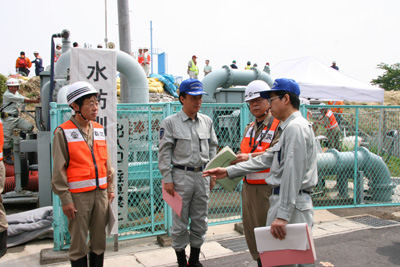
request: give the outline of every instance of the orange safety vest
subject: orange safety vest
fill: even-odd
[[[329,111],[326,114],[326,115],[329,119],[329,126],[325,126],[326,129],[330,130],[338,126],[338,124],[334,115],[332,111],[331,110],[327,110]]]
[[[241,143],[241,152],[244,153],[263,152],[269,148],[275,135],[276,130],[280,121],[274,118],[272,123],[269,128],[267,124],[255,141],[253,137],[254,127],[254,122],[251,124],[243,139]],[[267,184],[265,180],[266,178],[266,174],[271,170],[269,169],[258,172],[256,173],[245,174],[247,176],[243,180],[250,184]],[[257,146],[254,150],[254,144],[257,144]]]
[[[107,171],[106,162],[108,158],[107,149],[107,144],[105,138],[104,130],[103,126],[95,122],[92,122],[93,128],[93,148],[91,149],[83,137],[76,125],[70,120],[58,126],[63,130],[66,139],[69,156],[69,160],[67,170],[69,189],[70,193],[81,193],[95,190],[98,186],[101,189],[107,189]]]
[[[4,137],[3,124],[0,118],[0,161],[4,160],[3,159],[3,153]]]
[[[344,102],[342,101],[328,101],[328,105],[344,105]],[[337,113],[343,113],[343,108],[331,108],[332,112]]]
[[[144,55],[142,54],[138,54],[138,63],[141,65],[143,65],[144,59]]]

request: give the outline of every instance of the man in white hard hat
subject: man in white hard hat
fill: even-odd
[[[53,146],[53,164],[52,189],[60,198],[62,205],[63,212],[68,218],[68,230],[71,236],[71,242],[69,252],[71,266],[87,266],[87,255],[88,253],[90,266],[103,266],[104,254],[106,247],[106,226],[108,222],[108,204],[114,200],[114,173],[108,153],[103,126],[95,122],[98,111],[98,92],[92,85],[86,82],[76,82],[70,86],[67,92],[67,100],[69,105],[76,113],[69,120],[58,126],[54,133]],[[90,237],[88,246],[87,241],[88,231]]]
[[[150,69],[151,57],[148,51],[148,48],[144,47],[146,48],[143,48],[143,57],[144,59],[143,64],[143,68],[146,74],[146,77],[150,77],[149,76]]]
[[[3,160],[8,164],[13,164],[11,156],[12,138],[14,129],[21,129],[25,133],[30,133],[34,129],[34,125],[23,119],[19,117],[19,108],[21,104],[26,103],[40,103],[40,96],[36,99],[30,99],[18,93],[20,85],[19,79],[11,78],[7,80],[6,84],[8,88],[3,96],[3,104],[1,112],[1,117],[4,123],[4,147],[3,145],[5,159]]]
[[[255,121],[247,125],[244,131],[244,136],[241,143],[240,152],[237,156],[237,160],[233,161],[232,164],[244,161],[262,154],[268,149],[279,142],[279,134],[277,130],[281,122],[274,118],[269,111],[270,106],[267,99],[262,98],[258,92],[271,89],[265,81],[259,80],[255,80],[248,84],[245,91],[245,102],[247,103],[251,113],[255,117]],[[249,250],[254,260],[258,262],[258,266],[262,266],[256,244],[254,232],[254,228],[265,226],[269,207],[269,199],[272,189],[265,181],[269,169],[254,173],[247,174],[243,180],[242,193],[242,218],[245,237]]]

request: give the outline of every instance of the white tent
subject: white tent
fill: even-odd
[[[290,78],[295,80],[299,84],[301,92],[301,97],[308,98],[317,99],[326,101],[331,100],[342,100],[362,102],[379,102],[383,103],[384,97],[384,90],[362,82],[348,76],[324,64],[311,56],[301,58],[282,61],[271,68],[271,74],[274,79],[279,78]]]

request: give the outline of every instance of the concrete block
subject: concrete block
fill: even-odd
[[[170,236],[166,235],[160,235],[158,236],[157,237],[157,242],[161,245],[159,246],[166,247],[171,246],[172,244],[172,238]]]
[[[234,228],[234,230],[238,232],[243,235],[244,235],[243,223],[235,223]]]
[[[62,262],[67,261],[69,261],[69,256],[68,251],[55,251],[51,248],[47,248],[49,249],[42,249],[40,252],[40,264],[43,265],[49,264]]]

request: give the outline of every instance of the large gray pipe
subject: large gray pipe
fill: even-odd
[[[273,85],[273,80],[270,75],[257,69],[249,70],[244,70],[232,69],[227,66],[223,66],[222,69],[215,70],[203,78],[202,82],[204,91],[207,92],[208,96],[206,95],[203,96],[203,102],[214,102],[214,93],[216,89],[220,87],[227,88],[238,85],[247,86],[251,81],[258,80],[263,80],[271,86]]]
[[[121,102],[128,103],[149,103],[149,91],[148,82],[147,78],[143,69],[137,61],[131,56],[124,52],[117,50],[117,70],[121,73],[127,78],[128,86],[128,94],[129,98]],[[55,78],[66,78],[68,71],[70,67],[70,50],[61,55],[55,67]],[[121,92],[121,100],[122,98],[122,90]]]
[[[131,55],[131,44],[130,27],[129,8],[129,4],[128,0],[118,0],[118,16],[119,34],[119,38],[120,50],[125,52],[129,55]],[[130,91],[126,89],[128,89],[128,81],[126,81],[130,78],[123,75],[120,77],[121,81],[121,101],[124,103],[133,103],[128,101],[131,99]]]
[[[394,186],[392,182],[390,171],[382,158],[371,152],[367,149],[359,146],[357,156],[358,168],[357,172],[363,172],[365,177],[369,178],[369,192],[372,196],[373,200],[378,201],[383,201],[390,202]],[[348,179],[354,178],[354,163],[356,159],[356,155],[354,151],[346,152],[339,152],[334,149],[329,149],[327,152],[318,154],[317,161],[319,180],[321,182],[324,176],[337,175],[337,181],[339,188],[339,194],[342,196],[347,196],[348,186]]]

